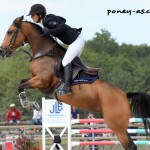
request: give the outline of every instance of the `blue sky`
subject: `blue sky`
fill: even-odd
[[[108,16],[108,10],[116,12],[118,10],[123,11],[133,11],[144,10],[145,11],[150,10],[150,0],[5,0],[0,6],[0,42],[1,44],[8,27],[10,26],[14,19],[24,14],[24,19],[31,21],[30,17],[25,16],[29,12],[31,5],[36,3],[40,3],[44,5],[47,9],[47,13],[51,13],[65,17],[67,20],[67,24],[73,27],[83,27],[83,34],[86,40],[92,39],[95,35],[96,32],[100,32],[102,28],[109,31],[119,44],[124,43],[137,45],[144,44],[150,45],[150,13],[145,13],[143,14],[132,12],[130,16],[129,13],[110,13]]]

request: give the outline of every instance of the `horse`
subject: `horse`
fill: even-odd
[[[137,150],[137,147],[129,135],[127,131],[128,126],[130,117],[132,113],[138,116],[142,117],[147,136],[149,136],[148,129],[150,129],[150,120],[148,119],[150,116],[150,95],[140,92],[132,93],[127,93],[123,91],[114,85],[105,81],[97,79],[91,83],[86,83],[74,85],[71,86],[72,90],[72,94],[70,95],[55,93],[55,89],[57,86],[59,80],[54,71],[54,69],[58,60],[62,59],[66,51],[53,37],[49,36],[43,35],[42,28],[34,23],[23,20],[23,16],[22,16],[15,19],[8,29],[6,33],[2,43],[0,47],[0,55],[4,57],[8,57],[19,47],[25,43],[27,43],[30,45],[32,53],[32,60],[30,64],[30,71],[32,75],[31,78],[21,80],[18,89],[19,92],[24,92],[24,90],[32,88],[37,89],[44,93],[55,95],[57,99],[61,102],[84,109],[89,111],[98,112],[102,114],[105,121],[109,128],[115,133],[125,150]]]

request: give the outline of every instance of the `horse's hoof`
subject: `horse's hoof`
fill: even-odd
[[[28,99],[24,101],[25,100],[20,99],[20,102],[23,108],[29,108],[30,107],[29,100]]]
[[[29,105],[30,105],[30,111],[34,112],[32,111],[35,109],[39,110],[40,108],[39,104],[35,101],[31,101]]]
[[[24,101],[28,100],[27,99],[26,93],[25,92],[21,92],[19,95],[20,99],[22,99]]]
[[[25,92],[24,91],[19,94],[20,102],[23,108],[29,108],[30,107],[29,104],[30,101],[28,99]]]

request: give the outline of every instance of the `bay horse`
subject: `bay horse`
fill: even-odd
[[[137,147],[132,140],[127,131],[128,126],[130,117],[132,112],[138,116],[142,117],[143,119],[145,129],[150,129],[150,120],[146,118],[150,118],[150,95],[143,93],[139,92],[135,93],[126,93],[112,84],[98,79],[93,82],[89,84],[85,84],[75,85],[72,86],[72,95],[68,95],[64,94],[60,95],[57,92],[56,95],[57,99],[61,102],[87,110],[96,112],[100,112],[103,116],[109,128],[113,130],[125,150],[137,150]],[[23,21],[23,16],[22,16],[15,19],[8,29],[6,33],[0,48],[0,52],[1,56],[6,57],[10,55],[19,47],[24,43],[28,43],[30,45],[32,52],[32,61],[30,65],[30,71],[33,76],[29,79],[23,79],[20,83],[19,88],[19,92],[23,92],[24,89],[35,88],[39,90],[44,93],[54,93],[54,89],[58,81],[58,79],[54,72],[54,68],[57,61],[63,57],[65,53],[65,49],[56,42],[52,37],[43,35],[42,28],[35,24],[27,21]],[[146,130],[147,135],[149,135],[148,130]]]

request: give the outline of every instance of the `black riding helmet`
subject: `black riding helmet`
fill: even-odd
[[[36,14],[41,14],[45,15],[46,13],[46,8],[41,4],[34,4],[33,6],[32,4],[29,14],[27,16],[33,15]]]

